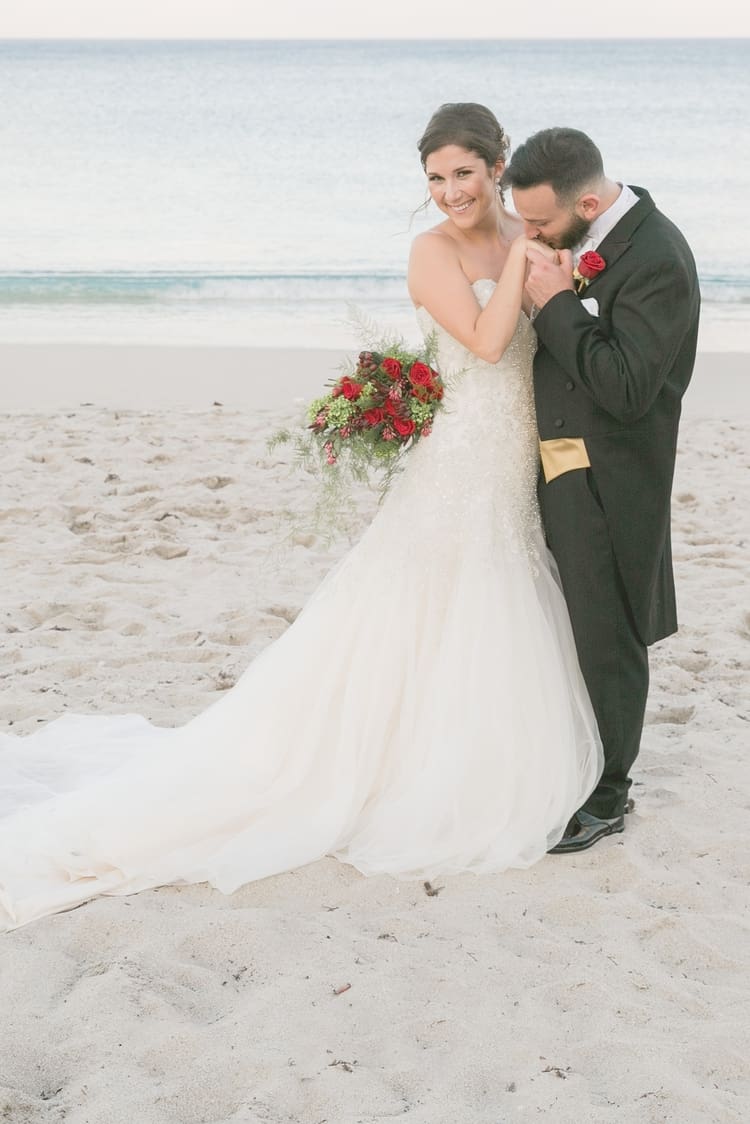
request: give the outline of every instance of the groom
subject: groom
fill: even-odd
[[[624,828],[631,768],[638,754],[648,691],[648,646],[677,629],[670,542],[670,501],[681,400],[694,368],[700,293],[693,256],[681,233],[656,207],[645,189],[618,184],[605,176],[600,152],[587,135],[570,128],[551,128],[533,135],[517,150],[504,174],[528,236],[559,250],[557,262],[530,247],[527,291],[537,310],[534,322],[539,341],[534,376],[542,465],[538,493],[548,544],[558,564],[581,666],[602,737],[606,764],[599,785],[570,822],[554,853],[577,852]]]

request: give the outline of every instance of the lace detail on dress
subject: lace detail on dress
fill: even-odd
[[[419,308],[416,315],[424,335],[436,339],[437,365],[446,384],[445,408],[437,417],[433,435],[410,455],[424,454],[420,461],[433,460],[443,502],[460,507],[483,524],[475,532],[485,536],[488,511],[495,531],[512,551],[527,553],[535,567],[539,560],[541,525],[536,492],[539,457],[536,416],[534,407],[532,365],[537,340],[529,319],[522,312],[513,337],[500,360],[494,364],[479,359],[434,321],[425,308]],[[478,302],[484,307],[497,284],[488,278],[473,283]],[[419,472],[430,471],[426,464],[419,463]],[[461,519],[461,525],[466,529],[472,522]]]

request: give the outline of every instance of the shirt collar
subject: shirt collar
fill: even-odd
[[[613,203],[593,221],[583,241],[576,246],[573,251],[575,260],[584,252],[595,249],[606,237],[628,211],[639,202],[639,198],[627,184],[620,184],[621,191]]]

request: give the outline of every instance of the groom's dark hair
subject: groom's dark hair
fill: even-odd
[[[572,128],[556,127],[539,131],[526,140],[515,152],[503,175],[503,185],[523,189],[545,184],[551,185],[559,202],[565,204],[587,187],[601,179],[605,175],[600,151],[591,139],[584,133]]]

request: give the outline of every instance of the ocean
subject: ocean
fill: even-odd
[[[0,247],[0,342],[90,342],[283,346],[348,346],[356,337],[347,321],[354,312],[415,336],[414,319],[404,285],[410,239],[440,218],[433,208],[419,212],[426,191],[415,143],[434,108],[446,101],[479,100],[493,109],[516,144],[539,128],[562,123],[585,130],[598,142],[611,177],[644,186],[685,233],[699,262],[708,347],[750,349],[750,239],[747,234],[750,193],[750,40],[422,41],[0,41]]]

